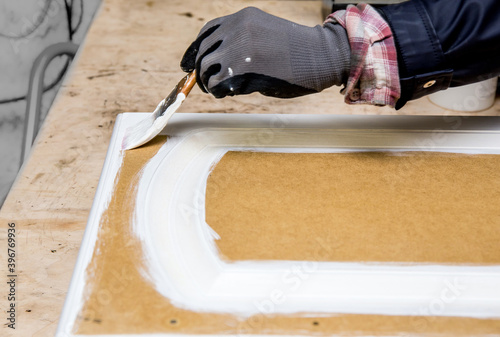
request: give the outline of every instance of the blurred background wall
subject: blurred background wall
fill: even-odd
[[[37,57],[44,49],[53,44],[60,42],[72,41],[77,44],[81,44],[102,0],[0,0],[0,208],[19,170],[26,106],[26,97],[28,89],[30,73],[34,62]],[[69,56],[61,56],[55,58],[49,65],[45,74],[41,112],[42,122],[47,114],[65,75],[71,66],[71,62]]]

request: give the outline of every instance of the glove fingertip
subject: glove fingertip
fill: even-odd
[[[215,98],[219,99],[223,98],[227,96],[235,96],[235,94],[237,94],[231,84],[227,83],[231,81],[226,80],[219,83],[211,88],[210,92]]]
[[[189,47],[186,51],[180,63],[180,65],[181,69],[185,72],[192,72],[195,68],[195,61],[198,50],[197,48],[193,48]]]
[[[202,29],[202,30],[196,40],[191,43],[184,54],[181,60],[180,65],[181,69],[185,72],[189,72],[193,71],[196,67],[196,59],[201,43],[216,30],[220,26],[217,24],[213,25],[213,26]]]
[[[226,92],[218,91],[212,91],[211,94],[217,99],[221,99],[226,97],[227,96],[228,96]],[[234,96],[234,94],[230,94],[229,96]]]

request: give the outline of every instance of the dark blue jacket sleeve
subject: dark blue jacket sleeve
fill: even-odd
[[[440,90],[484,80],[500,75],[500,0],[412,0],[395,5],[390,5],[380,8],[381,13],[390,25],[394,35],[398,54],[398,64],[402,94],[395,108],[400,109],[406,102]]]

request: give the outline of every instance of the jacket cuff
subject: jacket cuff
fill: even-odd
[[[356,5],[349,5],[346,10],[336,11],[328,16],[325,23],[338,23],[346,29],[351,49],[351,61],[349,77],[346,85],[342,92],[345,98],[345,102],[349,104],[359,104],[388,105],[394,107],[400,96],[401,89],[399,80],[396,48],[390,27],[380,14],[372,6],[365,4]]]
[[[396,109],[400,108],[408,101],[448,88],[452,79],[453,69],[446,68],[445,57],[434,27],[426,10],[420,0],[414,0],[395,5],[391,5],[380,8],[382,14],[391,27],[398,52],[399,73],[401,88],[401,97],[397,103]]]

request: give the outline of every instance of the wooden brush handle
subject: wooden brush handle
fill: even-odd
[[[186,76],[186,79],[184,83],[181,88],[180,92],[184,94],[187,97],[196,82],[196,70],[194,70]]]

